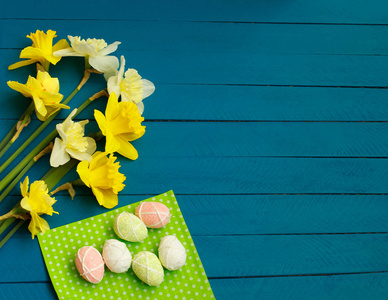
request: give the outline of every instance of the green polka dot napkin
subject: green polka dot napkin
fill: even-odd
[[[59,299],[112,299],[116,300],[137,299],[187,299],[210,299],[214,296],[194,244],[173,192],[170,191],[164,194],[136,203],[126,206],[89,218],[73,223],[52,229],[38,235],[38,239],[48,272]],[[95,247],[101,254],[105,240],[114,238],[126,243],[132,255],[145,250],[150,251],[158,255],[159,240],[166,235],[176,235],[186,249],[187,253],[186,264],[178,271],[169,271],[164,268],[165,276],[164,280],[158,287],[151,287],[139,280],[131,269],[124,273],[119,274],[111,272],[106,266],[104,277],[100,283],[96,284],[89,283],[80,276],[75,265],[75,256],[79,248],[87,245]],[[170,210],[172,216],[170,222],[162,229],[148,229],[149,235],[142,243],[133,243],[122,240],[117,237],[113,229],[113,220],[117,214],[126,211],[134,213],[136,207],[144,201],[158,201],[166,205]]]

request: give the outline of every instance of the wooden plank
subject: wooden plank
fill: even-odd
[[[388,298],[388,274],[384,273],[378,274],[364,274],[329,276],[316,276],[264,278],[213,279],[209,280],[215,295],[216,299],[223,299],[240,300],[243,294],[246,300],[266,299],[270,300],[275,299],[288,299],[311,300],[334,299],[358,300],[371,299],[382,300]]]
[[[329,276],[278,277],[258,278],[218,279],[209,279],[212,288],[216,299],[221,299],[240,300],[242,294],[246,300],[266,299],[270,300],[276,297],[283,299],[317,300],[328,299],[345,299],[360,300],[369,299],[382,300],[388,298],[388,275],[384,273],[378,274],[364,274]],[[11,295],[13,299],[35,299],[39,298],[50,299],[56,299],[55,291],[50,282],[31,283],[22,283],[12,284],[6,283],[0,284],[0,295],[4,300]]]
[[[117,51],[142,50],[152,49],[159,52],[173,51],[188,53],[199,51],[205,56],[211,52],[224,53],[286,54],[377,55],[386,55],[388,48],[388,42],[384,38],[388,33],[388,26],[359,26],[288,24],[216,23],[180,22],[161,21],[157,22],[143,21],[126,21],[122,20],[112,21],[101,27],[98,20],[92,20],[88,22],[88,27],[84,26],[85,21],[77,20],[70,22],[62,20],[28,20],[24,19],[12,20],[0,20],[0,48],[19,49],[30,45],[32,41],[25,36],[38,29],[46,31],[50,29],[55,30],[58,36],[55,41],[65,38],[69,35],[104,39],[109,43],[116,41],[123,41]],[[129,56],[127,63],[131,65],[132,61]]]
[[[388,271],[387,244],[387,234],[364,234],[348,235],[281,235],[259,236],[255,235],[241,236],[194,236],[193,239],[208,277],[234,277],[257,276],[300,275],[370,272]],[[49,279],[37,241],[29,238],[14,237],[7,242],[2,255],[2,263],[0,267],[0,282],[14,282],[45,281]],[[28,256],[24,250],[28,248]],[[22,271],[23,277],[19,276]]]
[[[146,158],[171,156],[178,157],[251,157],[274,156],[313,157],[386,157],[388,152],[388,123],[368,123],[364,122],[358,123],[279,122],[156,122],[147,122],[142,122],[146,127],[146,134],[134,143],[142,157]],[[27,138],[29,133],[39,126],[40,121],[34,121],[29,130],[22,133],[19,143]],[[86,134],[100,131],[95,121],[90,121],[86,128]],[[11,128],[15,120],[0,120],[0,128]],[[53,126],[41,135],[31,147],[25,151],[26,154],[45,137],[46,133],[52,130]],[[102,148],[105,143],[105,139],[98,143]],[[62,122],[57,120],[53,125]],[[18,145],[10,149],[17,149]],[[0,137],[5,136],[4,132]]]
[[[388,56],[359,56],[295,54],[269,54],[241,53],[238,57],[234,52],[224,53],[209,52],[205,55],[200,52],[191,53],[170,51],[166,52],[161,52],[150,49],[145,50],[125,50],[121,52],[125,57],[130,57],[133,62],[130,66],[138,70],[146,78],[158,85],[163,83],[213,85],[267,85],[340,87],[386,87],[385,79],[388,63]],[[0,73],[0,78],[11,79],[6,69],[11,62],[18,61],[18,50],[0,50],[0,55],[6,58],[1,62],[2,71]],[[78,60],[82,65],[82,58]]]
[[[388,107],[385,100],[386,89],[350,88],[291,87],[250,86],[197,85],[157,84],[155,93],[144,101],[145,105],[144,118],[155,120],[218,120],[269,121],[384,121],[388,119]],[[0,91],[9,101],[3,101],[3,108],[0,112],[0,118],[18,119],[27,107],[30,101],[4,84],[0,86]],[[70,103],[71,108],[78,107],[82,102],[100,89],[104,89],[104,84],[97,75],[92,78]],[[59,77],[61,84],[61,93],[66,97],[76,85],[81,71],[72,73],[72,78],[67,80],[65,75],[69,70],[64,70],[53,75]],[[90,105],[80,117],[85,118],[92,118],[94,109],[105,111],[106,100],[102,99]],[[25,83],[26,72],[16,75],[9,72],[4,74],[3,83],[10,79]],[[65,110],[57,118],[62,119],[66,117],[69,111]],[[184,107],[178,111],[177,107]]]
[[[159,194],[167,189],[172,189],[178,194],[334,194],[384,194],[388,192],[386,182],[388,178],[388,160],[383,158],[371,158],[367,159],[351,158],[303,158],[281,157],[187,157],[140,157],[134,162],[123,158],[119,159],[121,166],[120,172],[128,178],[122,194]],[[34,165],[34,170],[28,175],[34,180],[40,179],[49,169],[48,162],[43,160]],[[75,180],[79,177],[74,170],[64,177],[63,182]],[[90,190],[81,188],[79,194],[90,194]],[[15,188],[12,194],[19,194],[19,190]]]
[[[54,10],[47,6],[43,0],[37,0],[34,5],[28,2],[24,3],[23,10],[14,2],[9,2],[5,4],[0,14],[1,18],[67,19],[97,19],[110,20],[114,19],[153,20],[215,21],[246,22],[283,22],[334,23],[357,23],[386,24],[388,21],[385,13],[386,3],[382,0],[374,0],[370,1],[362,0],[350,5],[347,1],[319,0],[313,2],[305,0],[298,0],[290,2],[278,1],[264,1],[246,0],[237,2],[231,1],[214,1],[210,2],[202,0],[198,1],[189,0],[184,2],[168,1],[161,2],[154,0],[139,3],[116,1],[109,5],[94,2],[90,0],[81,2],[70,0],[65,3],[56,1]]]
[[[177,195],[178,202],[186,222],[192,235],[201,235],[205,232],[209,235],[238,235],[259,234],[263,235],[284,234],[312,234],[335,233],[355,233],[388,232],[386,221],[388,214],[386,195]],[[99,206],[93,196],[79,194],[79,189],[75,188],[77,193],[75,198],[72,202],[66,191],[55,195],[57,201],[54,207],[60,215],[46,216],[51,228],[61,226],[107,212],[104,207]],[[152,195],[130,195],[120,194],[118,208],[127,205],[152,197]],[[8,213],[19,200],[21,196],[9,196],[1,204],[0,214]],[[19,230],[15,235],[28,238],[30,234],[28,230]]]

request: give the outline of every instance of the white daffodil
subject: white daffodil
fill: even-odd
[[[155,87],[153,83],[148,80],[142,78],[135,69],[129,69],[124,73],[125,65],[125,61],[124,56],[121,56],[121,65],[119,71],[116,70],[116,74],[110,77],[107,82],[108,93],[110,94],[113,92],[119,97],[121,94],[121,101],[126,102],[132,102],[136,104],[139,110],[140,114],[142,114],[144,110],[144,105],[142,101],[145,98],[151,95],[155,91]]]
[[[88,120],[77,122],[73,122],[72,118],[76,113],[77,109],[74,109],[70,115],[66,119],[63,123],[55,125],[61,139],[56,137],[50,159],[50,165],[53,167],[57,167],[64,164],[69,161],[71,157],[81,161],[85,160],[90,162],[92,158],[92,154],[96,151],[96,143],[93,138],[87,137],[84,136],[84,127],[88,122]]]
[[[111,72],[118,69],[119,63],[117,57],[107,55],[117,50],[118,45],[122,42],[115,42],[109,45],[102,39],[82,39],[78,36],[73,36],[75,37],[69,35],[68,38],[71,44],[71,47],[56,51],[52,55],[60,57],[67,56],[75,56],[84,57],[93,68],[98,71],[103,73],[107,72]]]

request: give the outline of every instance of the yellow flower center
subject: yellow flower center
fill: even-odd
[[[36,33],[31,33],[31,35],[26,36],[29,38],[33,41],[33,45],[32,46],[41,50],[44,55],[50,55],[52,54],[52,50],[53,38],[56,37],[56,32],[51,30],[48,30],[46,35],[43,31],[37,30]]]
[[[85,152],[88,146],[88,142],[86,137],[84,135],[84,127],[82,126],[77,122],[72,122],[72,123],[65,132],[65,133],[67,137],[67,143],[66,148],[74,149],[79,151],[80,152]]]
[[[93,39],[88,38],[86,42],[92,45],[93,47],[94,45],[95,50],[98,51],[106,47],[107,47],[107,43],[102,39],[97,39],[93,38]]]
[[[37,213],[38,215],[42,214],[46,214],[50,215],[54,212],[52,206],[56,201],[55,199],[49,196],[47,186],[44,181],[40,180],[32,183],[30,187],[30,191],[25,198],[28,202],[29,207],[24,207],[22,202],[22,207],[30,211]]]
[[[135,104],[131,102],[120,102],[119,105],[120,109],[118,115],[112,120],[108,123],[109,129],[114,135],[126,134],[131,133],[136,133],[144,130],[144,126],[141,125],[141,123],[144,119],[140,114]]]

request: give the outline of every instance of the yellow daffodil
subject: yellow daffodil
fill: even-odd
[[[57,78],[53,78],[46,72],[38,71],[36,78],[29,76],[26,84],[22,84],[18,82],[12,81],[8,81],[7,84],[13,89],[21,93],[26,97],[30,97],[33,98],[36,113],[39,120],[44,121],[61,108],[69,108],[68,106],[60,103],[63,97],[63,95],[59,93],[59,82]]]
[[[142,78],[135,69],[129,69],[124,73],[125,65],[125,61],[124,56],[121,56],[121,65],[119,71],[116,71],[114,76],[110,77],[107,82],[108,93],[111,94],[113,91],[119,98],[121,94],[121,101],[126,102],[131,102],[135,103],[138,107],[140,114],[142,114],[144,110],[144,106],[142,100],[151,95],[155,91],[155,87],[153,83],[147,80]]]
[[[56,137],[50,159],[50,163],[52,167],[57,167],[66,163],[70,160],[70,157],[74,158],[81,161],[85,160],[90,162],[92,158],[92,154],[96,151],[96,144],[93,138],[84,136],[84,128],[88,121],[88,120],[77,122],[73,122],[72,118],[76,113],[78,109],[74,109],[71,114],[67,117],[63,123],[55,125],[61,139]]]
[[[103,73],[107,72],[111,72],[118,69],[119,63],[117,57],[108,55],[116,50],[120,42],[115,42],[109,45],[102,39],[82,39],[78,36],[73,36],[75,37],[69,35],[68,38],[72,46],[55,52],[54,55],[59,57],[68,56],[74,56],[85,57],[86,61],[96,70]]]
[[[62,58],[53,55],[53,52],[57,51],[61,49],[69,47],[68,43],[65,39],[59,40],[53,47],[53,38],[56,37],[56,32],[51,30],[47,30],[47,34],[37,29],[36,33],[32,33],[26,37],[31,39],[33,43],[32,46],[27,47],[21,51],[20,58],[25,58],[29,59],[15,63],[8,67],[9,70],[32,64],[38,62],[47,70],[50,63],[54,65]]]
[[[130,142],[140,138],[145,132],[145,126],[140,125],[144,119],[140,114],[135,104],[131,102],[119,102],[116,95],[113,91],[109,97],[105,113],[105,117],[100,111],[95,110],[94,113],[95,118],[102,133],[106,138],[106,142],[105,151],[109,153],[117,152],[126,157],[133,160],[138,159],[138,153],[137,151]]]
[[[115,163],[116,158],[111,153],[108,158],[104,152],[96,151],[98,152],[94,153],[90,162],[86,161],[80,162],[77,167],[77,171],[81,179],[87,186],[91,188],[99,204],[107,208],[112,208],[118,204],[118,194],[124,187],[125,176],[118,171],[120,166],[118,161]]]
[[[20,184],[21,191],[23,198],[20,203],[21,207],[25,210],[30,213],[31,217],[31,221],[28,228],[32,234],[32,239],[37,234],[49,230],[49,226],[46,220],[40,217],[41,214],[53,215],[51,214],[58,213],[53,210],[52,206],[56,201],[55,199],[49,196],[47,186],[45,182],[41,180],[36,181],[32,183],[30,187],[30,191],[28,193],[29,180],[27,176],[22,184]]]

